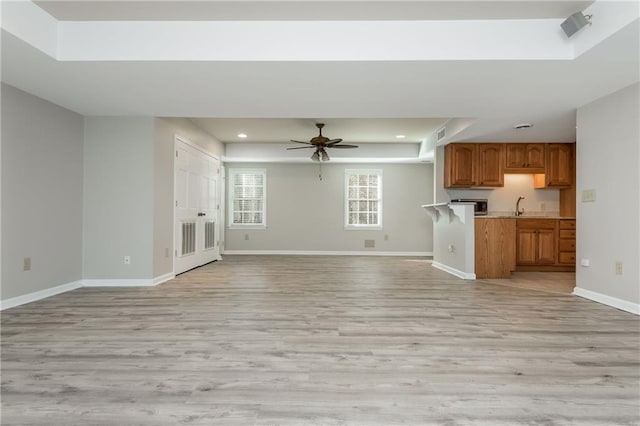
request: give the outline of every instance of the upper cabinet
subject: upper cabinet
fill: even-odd
[[[454,143],[445,146],[445,163],[444,186],[447,188],[460,188],[469,187],[477,185],[476,178],[477,152],[478,144],[468,143]]]
[[[573,144],[550,144],[547,148],[546,163],[546,168],[545,172],[546,178],[546,187],[569,187],[572,183],[573,146]]]
[[[556,143],[452,143],[445,146],[444,188],[495,187],[504,187],[504,173],[529,173],[534,174],[534,188],[571,188],[573,184],[574,168],[574,144]]]
[[[541,143],[514,143],[505,145],[505,173],[544,173],[545,165],[545,144]]]
[[[553,143],[555,144],[548,144],[546,148],[545,165],[544,174],[536,175],[534,181],[535,188],[569,188],[573,185],[574,151],[574,144]]]
[[[445,167],[444,186],[447,188],[463,188],[475,186],[484,187],[499,187],[504,185],[504,144],[497,144],[454,143],[445,146]]]
[[[476,181],[478,186],[489,187],[500,187],[504,186],[504,145],[502,144],[488,143],[490,144],[479,144],[477,154],[478,158],[477,163],[477,175]]]

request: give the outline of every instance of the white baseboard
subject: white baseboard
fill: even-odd
[[[390,256],[413,257],[428,257],[434,254],[431,252],[409,252],[387,251],[327,251],[305,250],[232,250],[226,249],[223,255],[287,255],[296,256],[300,255],[321,256]]]
[[[157,285],[166,282],[175,278],[175,274],[172,272],[153,278],[153,285]]]
[[[153,286],[155,285],[152,279],[88,279],[83,281],[83,287],[132,287]]]
[[[79,280],[39,291],[34,292],[0,301],[0,310],[3,310],[15,307],[28,303],[37,301],[49,297],[69,291],[83,287],[83,282]]]
[[[640,315],[640,304],[638,304],[589,290],[577,287],[575,287],[573,291],[574,295],[609,306],[631,313],[636,315]]]
[[[475,280],[476,278],[475,273],[467,273],[451,267],[447,265],[434,261],[433,260],[432,266],[438,269],[453,275],[460,278],[467,280]]]
[[[43,299],[59,294],[84,287],[125,287],[154,286],[166,282],[176,277],[172,272],[161,276],[156,277],[152,279],[103,279],[80,280],[39,291],[19,296],[4,300],[0,300],[0,311]]]

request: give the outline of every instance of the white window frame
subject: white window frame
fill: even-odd
[[[267,229],[267,173],[266,169],[250,168],[228,168],[227,182],[229,182],[229,206],[228,229]],[[236,175],[241,174],[262,174],[263,178],[262,217],[262,224],[242,224],[234,223],[234,213],[235,187],[234,183]]]
[[[383,218],[382,214],[383,210],[383,193],[382,189],[383,181],[383,173],[381,169],[345,169],[344,190],[344,226],[345,230],[370,230],[375,229],[379,230],[383,229]],[[369,224],[349,224],[349,176],[354,175],[370,174],[374,174],[378,176],[378,212],[377,210],[378,218],[378,224],[373,225]]]

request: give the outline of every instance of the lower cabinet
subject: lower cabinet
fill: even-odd
[[[576,224],[574,219],[520,218],[475,218],[475,268],[476,278],[509,278],[512,271],[575,271],[576,248],[575,243]]]
[[[509,278],[516,267],[516,218],[475,218],[475,270],[476,278]]]
[[[516,261],[518,265],[552,265],[556,263],[556,220],[537,220],[517,219],[517,254]]]
[[[576,262],[576,222],[572,219],[563,219],[559,221],[559,244],[558,263],[564,265],[571,265],[575,266]]]

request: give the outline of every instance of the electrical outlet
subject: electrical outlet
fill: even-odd
[[[29,257],[25,257],[23,261],[23,271],[30,271],[31,269],[31,258]]]
[[[165,248],[165,258],[169,258],[169,248]]]
[[[540,205],[540,211],[544,212],[545,210],[546,212],[546,204],[545,202],[541,202]]]
[[[448,247],[448,252],[450,253],[454,253],[455,251],[455,246],[451,244]]]
[[[584,267],[589,267],[590,265],[590,260],[586,258],[582,258],[580,262],[580,265]]]
[[[244,239],[246,241],[250,240],[249,239],[249,234],[245,234]]]
[[[618,275],[623,275],[623,263],[619,261],[616,261],[615,264],[615,274]]]
[[[124,256],[124,264],[127,265],[131,264],[131,257],[129,256]]]
[[[384,240],[387,241],[389,240],[389,235],[387,234],[384,235]]]

